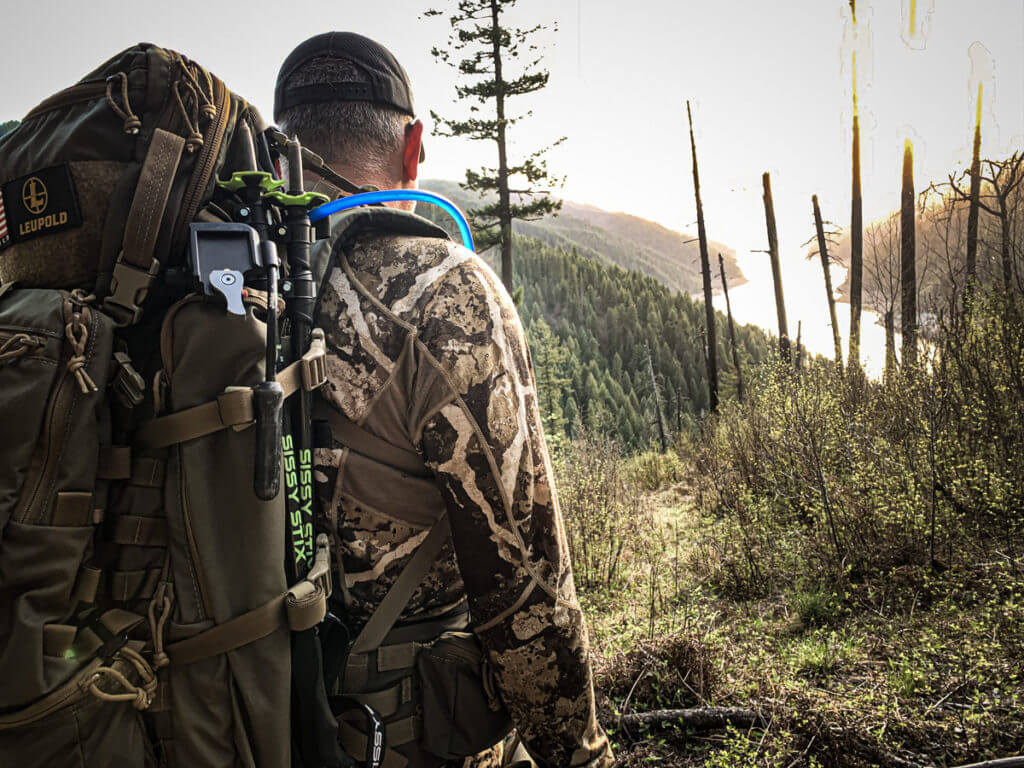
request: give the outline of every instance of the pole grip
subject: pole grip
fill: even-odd
[[[278,381],[264,381],[253,387],[253,404],[255,419],[255,458],[254,491],[260,499],[268,501],[276,497],[280,491],[282,452],[282,409],[284,398],[283,388]]]

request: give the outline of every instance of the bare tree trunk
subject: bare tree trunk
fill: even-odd
[[[854,74],[854,102],[852,156],[851,235],[850,286],[850,305],[851,309],[849,351],[849,367],[860,368],[860,329],[862,305],[863,259],[863,237],[859,117],[857,110],[856,80]]]
[[[775,216],[769,175],[766,171],[762,176],[763,186],[763,198],[765,210],[770,260],[772,272],[779,333],[780,354],[784,360],[790,361],[790,355],[788,331],[781,274]]]
[[[721,279],[727,308],[727,315],[732,355],[737,378],[737,398],[740,403],[744,403],[744,387],[741,363],[738,354],[738,350],[736,341],[733,317],[731,311],[731,305],[729,297],[726,276],[724,269],[724,261],[720,252],[718,258],[719,262]]]
[[[706,232],[700,190],[698,166],[690,104],[687,100],[687,109],[692,155],[692,166],[697,215],[699,246],[701,262],[705,312],[707,348],[706,356],[709,393],[709,408],[713,413],[718,407],[718,391],[716,334],[714,312],[712,301],[712,285]]]
[[[798,321],[798,334],[796,340],[796,349],[794,366],[796,370],[800,370],[803,362],[802,358],[803,356],[803,350],[801,341],[802,333],[802,321]]]
[[[895,347],[895,331],[894,312],[891,308],[884,313],[885,341],[885,375],[887,379],[895,373],[897,363]]]
[[[967,241],[965,297],[969,297],[973,289],[973,284],[976,279],[981,178],[980,161],[982,98],[982,84],[979,82],[976,111],[976,120],[973,143],[971,170],[971,179],[967,229]]]
[[[916,242],[915,201],[913,171],[913,151],[911,142],[907,140],[905,145],[902,174],[901,207],[901,328],[903,348],[902,355],[902,363],[905,371],[909,373],[917,364],[917,337],[918,333],[917,314]]]
[[[999,216],[1001,228],[1001,259],[1004,290],[1007,296],[1011,296],[1013,285],[1013,262],[1011,250],[1010,220],[1006,196],[1001,195],[998,200],[999,204]]]
[[[830,263],[818,199],[816,195],[812,195],[812,201],[819,252],[823,270],[826,294],[833,336],[835,357],[838,366],[842,369],[843,359],[840,334],[838,324],[830,271]]]
[[[507,157],[505,109],[500,38],[499,34],[501,9],[499,0],[491,0],[491,16],[493,33],[492,54],[494,69],[494,78],[496,86],[497,141],[499,158],[498,179],[499,205],[499,218],[501,234],[501,271],[502,281],[509,294],[513,292],[512,220],[511,215]]]
[[[668,450],[667,432],[662,411],[657,383],[653,368],[652,358],[649,345],[645,344],[650,382],[652,388],[652,392],[661,447],[663,453]]]

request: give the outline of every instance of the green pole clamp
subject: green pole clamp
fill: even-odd
[[[308,192],[297,195],[290,194],[278,190],[265,193],[265,197],[271,200],[277,204],[284,207],[297,206],[309,209],[316,207],[331,201],[329,197],[323,194],[315,192]]]
[[[217,181],[217,187],[232,192],[251,186],[257,187],[265,194],[272,193],[285,185],[285,181],[274,179],[271,173],[257,171],[239,171],[233,173],[230,179],[226,181]]]

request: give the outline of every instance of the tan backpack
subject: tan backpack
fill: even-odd
[[[324,381],[322,338],[314,337],[308,354],[267,378],[267,331],[278,334],[277,305],[270,287],[241,290],[230,269],[214,270],[215,289],[191,279],[198,266],[184,259],[202,224],[227,219],[222,206],[237,206],[251,179],[234,171],[269,171],[262,122],[255,110],[201,66],[172,51],[144,43],[128,49],[32,110],[15,130],[0,138],[0,606],[0,766],[62,767],[351,765],[336,743],[312,648],[330,589],[326,541],[313,545],[307,510],[290,522],[286,515],[286,493],[256,495],[253,479],[263,464],[265,492],[280,482],[280,455],[261,456],[253,423],[263,403],[261,387],[281,397],[313,390]],[[292,645],[313,661],[293,685]],[[301,545],[303,566],[296,579],[286,577],[285,546],[295,559]],[[251,266],[264,266],[273,254],[261,245]],[[308,469],[308,454],[290,457]]]

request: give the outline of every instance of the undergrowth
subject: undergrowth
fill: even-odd
[[[700,438],[663,457],[622,458],[612,444],[575,443],[559,460],[563,508],[592,639],[601,719],[610,733],[621,765],[814,768],[945,768],[1024,752],[1024,515],[1024,333],[1017,310],[979,302],[975,323],[951,323],[943,342],[918,369],[876,383],[818,360],[799,373],[776,365],[752,382],[745,405],[731,403],[705,422]],[[734,706],[754,709],[764,717],[764,728],[697,733],[676,725],[622,726],[621,715],[694,706]]]

